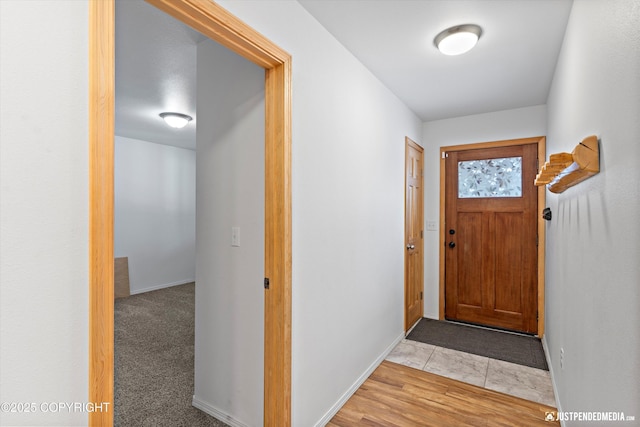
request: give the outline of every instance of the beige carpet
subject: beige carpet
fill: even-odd
[[[195,284],[191,283],[115,300],[115,386],[114,425],[118,427],[176,426],[211,426],[219,427],[227,425],[191,406],[194,386],[194,301]]]

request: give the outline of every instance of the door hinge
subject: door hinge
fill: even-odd
[[[421,230],[420,235],[421,238],[423,238],[424,230]]]
[[[265,289],[269,289],[270,285],[270,283],[269,278],[264,278],[264,287]]]
[[[536,247],[538,247],[539,243],[539,235],[536,235]]]
[[[539,321],[539,313],[537,310],[536,315],[536,320]]]
[[[420,295],[420,300],[424,299],[423,298],[423,293],[421,290]]]

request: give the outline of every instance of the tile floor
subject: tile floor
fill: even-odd
[[[394,349],[386,359],[393,362],[496,391],[555,407],[555,399],[549,371],[519,365],[494,359],[404,339]]]

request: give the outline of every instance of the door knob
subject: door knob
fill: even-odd
[[[455,242],[449,242],[448,246],[451,248],[455,248],[456,245]]]
[[[408,245],[406,246],[407,250],[411,250],[416,248],[415,247],[413,244]]]

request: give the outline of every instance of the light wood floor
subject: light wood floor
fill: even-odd
[[[487,426],[511,426],[515,427],[534,426],[551,426],[560,424],[544,420],[546,412],[556,412],[555,408],[507,395],[387,361],[384,361],[363,384],[329,423],[328,427],[361,426],[385,426],[394,427],[441,426],[445,427],[466,426],[482,427]]]

